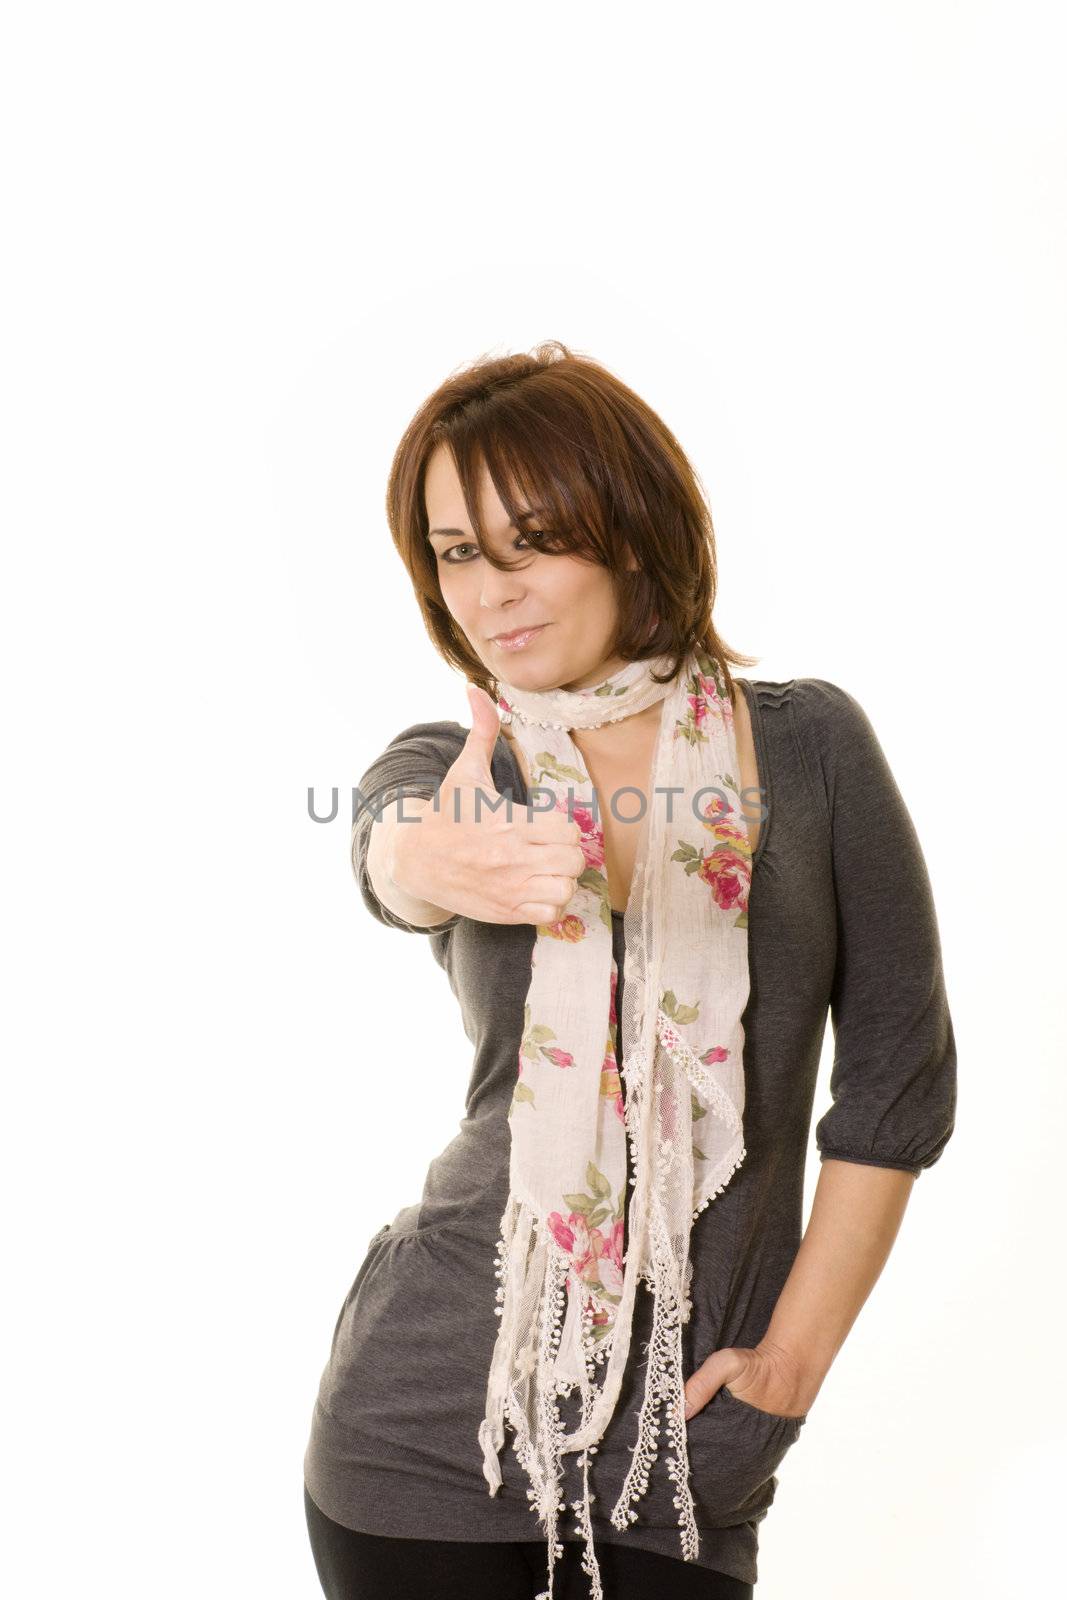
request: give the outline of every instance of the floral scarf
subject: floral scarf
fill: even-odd
[[[638,1439],[611,1522],[620,1531],[638,1518],[630,1504],[645,1492],[665,1419],[684,1560],[700,1549],[689,1482],[681,1329],[691,1313],[689,1234],[695,1218],[726,1186],[744,1158],[743,1012],[749,995],[747,915],[752,853],[741,804],[733,710],[719,663],[695,650],[672,681],[656,683],[671,667],[667,657],[631,663],[592,688],[531,693],[502,682],[497,703],[527,759],[536,809],[561,809],[579,823],[586,867],[560,920],[537,927],[510,1123],[510,1188],[496,1258],[498,1331],[488,1379],[486,1413],[477,1433],[491,1495],[502,1487],[499,1457],[506,1422],[530,1486],[526,1492],[548,1538],[548,1600],[558,1542],[563,1452],[580,1451],[584,1497],[577,1502],[593,1600],[603,1600],[590,1516],[589,1462],[615,1408],[627,1360],[637,1282],[643,1278],[655,1301]],[[598,797],[569,730],[595,727],[638,712],[663,701],[649,795],[619,803],[621,815],[641,815],[634,873],[624,921],[625,959],[621,1078],[616,1056],[615,962],[600,810],[612,797]],[[582,1407],[575,1431],[566,1432],[557,1402],[577,1388]],[[627,1138],[634,1167],[627,1194]]]

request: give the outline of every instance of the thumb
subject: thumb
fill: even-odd
[[[684,1407],[686,1421],[705,1407],[721,1386],[732,1374],[730,1369],[737,1364],[730,1361],[731,1351],[714,1351],[695,1371],[684,1384]]]
[[[495,794],[496,790],[491,770],[491,760],[500,732],[500,718],[496,705],[487,693],[469,680],[466,685],[468,700],[471,709],[472,725],[462,750],[446,776],[450,782],[480,786],[488,792]]]

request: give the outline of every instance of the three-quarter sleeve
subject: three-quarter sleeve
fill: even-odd
[[[867,714],[849,693],[824,679],[798,679],[794,702],[804,753],[829,822],[837,916],[837,953],[830,1005],[835,1050],[830,1083],[832,1103],[814,1128],[819,1157],[904,1169],[918,1176],[939,1159],[954,1129],[956,1105],[956,1049],[945,985],[940,940],[930,881],[915,827]]]
[[[353,820],[351,836],[351,865],[364,903],[377,920],[387,926],[422,935],[442,934],[452,929],[460,919],[458,914],[429,927],[407,923],[381,902],[373,888],[367,868],[371,829],[382,809],[397,799],[401,791],[408,798],[431,798],[462,749],[468,732],[455,722],[418,723],[401,731],[363,773],[353,794]],[[419,826],[419,822],[403,822],[402,826]]]

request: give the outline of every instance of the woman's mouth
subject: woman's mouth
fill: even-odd
[[[537,638],[548,624],[543,624],[530,629],[520,630],[496,636],[491,642],[502,649],[510,651],[523,649],[532,641]]]

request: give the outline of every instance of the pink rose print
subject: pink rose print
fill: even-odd
[[[560,1212],[551,1212],[548,1218],[548,1225],[559,1246],[572,1255],[574,1266],[581,1276],[581,1267],[594,1257],[590,1242],[588,1225],[584,1216],[579,1213],[571,1212],[565,1220]]]
[[[538,932],[548,937],[557,938],[564,942],[579,943],[586,935],[587,931],[585,923],[579,916],[570,913],[555,922],[537,925]]]
[[[605,845],[603,828],[596,823],[591,808],[577,803],[569,804],[567,798],[557,795],[554,808],[578,823],[581,836],[579,841],[585,858],[585,867],[599,869],[603,868],[605,857]]]
[[[601,1075],[600,1094],[614,1098],[615,1110],[620,1121],[625,1125],[625,1104],[615,1048],[615,1039],[618,1022],[616,1000],[618,977],[618,967],[613,957],[610,981],[609,1020],[609,1033]]]
[[[614,1099],[615,1109],[620,1121],[625,1122],[625,1105],[622,1089],[620,1073],[612,1055],[609,1064],[604,1065],[601,1075],[600,1094]]]
[[[751,856],[751,847],[747,832],[733,822],[722,822],[716,824],[711,830],[716,838],[720,843],[733,845],[742,855]]]
[[[750,863],[738,855],[735,849],[729,846],[717,847],[709,856],[701,858],[698,869],[699,876],[712,890],[715,903],[724,910],[736,909],[743,912],[748,910],[751,876]]]
[[[714,678],[703,674],[698,674],[696,680],[700,687],[701,692],[708,702],[712,704],[721,704],[725,709],[725,702],[721,700],[718,686]]]
[[[723,828],[739,837],[741,832],[729,820],[732,813],[731,807],[723,794],[717,793],[711,796],[703,809],[702,825],[709,828],[718,835],[718,829]]]
[[[698,1058],[705,1065],[711,1065],[718,1064],[727,1060],[730,1052],[722,1046],[713,1046]]]
[[[569,1067],[575,1065],[575,1059],[572,1054],[558,1047],[548,1046],[541,1046],[541,1054],[558,1067]]]
[[[590,1287],[600,1287],[599,1262],[595,1244],[600,1237],[598,1228],[590,1229],[584,1218],[572,1216],[572,1221],[577,1220],[580,1225],[575,1231],[575,1244],[573,1252],[573,1267],[579,1278]]]
[[[548,1216],[548,1225],[558,1245],[567,1252],[572,1252],[574,1244],[574,1233],[557,1210]]]
[[[623,1278],[622,1246],[623,1242],[623,1220],[614,1221],[609,1232],[605,1235],[599,1228],[592,1230],[592,1243],[597,1256],[600,1284],[607,1293],[621,1294]]]
[[[606,1235],[599,1227],[589,1228],[586,1217],[572,1211],[566,1219],[557,1211],[548,1216],[548,1225],[558,1245],[572,1256],[572,1270],[579,1280],[592,1289],[601,1289],[613,1294],[621,1294],[623,1222],[616,1221]]]

